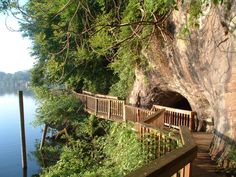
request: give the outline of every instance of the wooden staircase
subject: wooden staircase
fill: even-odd
[[[158,159],[153,161],[131,173],[127,177],[151,176],[170,177],[170,176],[177,177],[205,177],[205,176],[209,177],[220,176],[215,173],[217,170],[217,166],[215,162],[211,160],[208,151],[212,136],[211,134],[196,132],[194,132],[196,125],[196,112],[171,108],[158,105],[153,105],[151,110],[140,108],[125,104],[126,101],[120,100],[116,97],[90,93],[91,92],[76,93],[74,92],[77,98],[84,104],[84,108],[88,113],[93,114],[99,118],[101,118],[116,121],[131,121],[135,123],[135,128],[141,138],[149,134],[156,136],[157,146],[157,151],[161,151],[158,148],[158,143],[164,139],[166,141],[176,141],[176,137],[171,138],[167,135],[168,133],[166,129],[170,130],[170,128],[177,130],[182,141],[183,147],[176,149],[171,149],[167,147],[162,147],[162,156],[158,155]]]
[[[213,136],[211,133],[199,132],[192,132],[193,139],[194,139],[198,147],[197,157],[196,158],[193,162],[192,175],[192,177],[217,177],[222,176],[218,173],[217,175],[218,167],[215,161],[211,160],[211,158],[209,154],[209,147]]]

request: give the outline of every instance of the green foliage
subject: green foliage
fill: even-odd
[[[137,137],[136,133],[132,130],[133,124],[123,123],[119,123],[115,122],[117,123],[113,123],[106,137],[101,141],[102,143],[103,151],[106,157],[106,159],[102,167],[98,168],[97,173],[98,171],[98,174],[102,175],[105,170],[107,174],[114,176],[123,176],[130,172],[131,171],[141,166],[145,163],[145,155],[146,155],[143,151],[141,144],[137,138]]]
[[[119,1],[106,0],[86,1],[77,1],[73,0],[69,1],[63,0],[53,1],[39,0],[31,0],[24,6],[23,21],[20,22],[23,33],[33,41],[32,53],[37,59],[36,63],[32,72],[32,85],[40,87],[50,87],[50,85],[66,85],[66,88],[75,90],[88,89],[89,91],[107,93],[111,90],[111,93],[121,97],[127,96],[132,86],[134,78],[134,68],[138,67],[145,69],[147,65],[142,65],[146,62],[146,58],[142,56],[140,51],[147,46],[148,40],[153,32],[159,33],[160,28],[164,28],[164,23],[156,23],[156,21],[162,21],[176,6],[176,0],[161,0],[157,1],[149,0],[141,1],[137,0]],[[206,0],[191,0],[189,5],[190,21],[187,25],[197,27],[198,23],[197,19],[201,13],[201,5]],[[0,9],[7,9],[9,6],[17,10],[18,6],[17,1],[12,1],[2,0],[0,3]],[[213,0],[208,2],[216,4],[223,3],[223,0]],[[189,1],[182,1],[187,3]],[[131,58],[127,57],[129,54]]]
[[[191,0],[189,13],[190,13],[189,21],[190,25],[190,26],[194,27],[198,27],[199,26],[198,21],[198,19],[202,12],[202,9],[201,9],[203,2],[203,0]]]
[[[117,177],[123,176],[156,158],[159,155],[163,155],[162,153],[162,149],[172,148],[173,149],[181,146],[179,142],[167,141],[163,139],[161,142],[157,142],[156,136],[160,133],[158,131],[145,135],[141,141],[137,138],[137,134],[133,129],[134,125],[133,123],[119,122],[114,122],[98,119],[93,116],[88,117],[78,122],[77,127],[73,133],[67,141],[66,145],[59,149],[60,146],[54,147],[44,147],[43,152],[48,152],[52,151],[53,154],[57,154],[58,160],[54,163],[50,162],[50,166],[44,169],[41,174],[41,177],[94,177],[108,177],[112,176]],[[157,146],[161,149],[160,153],[156,152]],[[166,136],[166,138],[173,136],[171,133]],[[62,153],[58,156],[58,152]]]
[[[40,88],[35,88],[37,95],[36,93],[36,98],[38,98],[39,106],[37,110],[37,120],[36,124],[48,124],[53,127],[58,128],[62,126],[62,127],[70,123],[70,124],[77,121],[78,119],[82,119],[84,117],[82,116],[79,117],[77,113],[78,109],[82,109],[82,106],[74,96],[62,91],[44,89]]]
[[[167,149],[177,149],[177,148],[182,146],[182,144],[180,140],[172,141],[169,140],[173,137],[173,134],[171,133],[163,135],[161,131],[156,130],[148,134],[145,134],[142,139],[142,146],[143,150],[145,153],[145,161],[148,162],[149,162],[156,159],[161,156],[165,155],[166,152],[162,150]],[[160,132],[162,135],[161,134],[162,138],[160,141],[157,141],[157,137],[160,136]],[[159,152],[156,150],[159,149]]]
[[[135,77],[134,69],[136,61],[138,57],[138,56],[131,52],[127,52],[127,49],[123,49],[123,48],[118,51],[118,57],[119,59],[115,62],[111,64],[111,66],[119,76],[119,81],[111,87],[111,92],[109,92],[113,95],[116,95],[122,98],[125,98],[129,92],[131,87],[133,84]]]
[[[89,118],[85,118],[81,120],[77,123],[77,127],[69,139],[67,139],[67,143],[61,148],[60,152],[61,152],[59,160],[52,165],[44,169],[41,176],[49,177],[53,176],[54,177],[59,176],[57,177],[78,176],[83,176],[82,174],[89,170],[94,168],[94,166],[98,165],[102,159],[103,155],[100,153],[99,138],[102,134],[101,131],[104,131],[106,123],[102,121],[98,121],[94,116],[90,116]],[[45,152],[45,148],[43,149]]]
[[[47,143],[43,148],[42,150],[39,150],[39,145],[41,144],[36,144],[36,151],[32,152],[31,156],[32,155],[37,158],[37,163],[43,168],[55,165],[56,163],[59,159],[60,155],[62,152],[62,145],[58,143],[52,141],[48,141],[45,143]]]
[[[122,176],[143,164],[145,160],[144,156],[154,156],[152,152],[141,148],[140,142],[137,140],[134,132],[130,130],[132,126],[124,124],[114,124],[109,128],[98,121],[93,116],[88,119],[82,114],[77,113],[82,107],[72,95],[67,92],[68,90],[87,90],[93,92],[108,93],[124,98],[128,95],[133,85],[135,78],[135,68],[140,68],[147,72],[148,64],[147,60],[140,52],[148,46],[148,42],[154,33],[160,33],[160,29],[165,30],[165,18],[172,9],[176,8],[176,0],[161,0],[157,1],[149,0],[142,1],[138,0],[121,0],[117,1],[109,0],[69,0],[48,1],[46,0],[30,0],[25,7],[24,21],[21,22],[21,29],[27,37],[33,41],[32,54],[36,59],[36,63],[32,71],[32,79],[31,83],[34,88],[37,98],[40,104],[37,112],[38,124],[48,123],[53,127],[60,130],[66,127],[70,127],[74,132],[70,137],[66,139],[67,144],[62,150],[59,161],[54,165],[46,169],[41,176]],[[190,20],[194,25],[201,12],[201,1],[192,0],[190,4]],[[147,143],[155,141],[147,137]],[[188,29],[184,29],[187,34]],[[67,91],[61,91],[65,88]]]
[[[85,119],[79,123],[79,125],[76,131],[76,135],[72,138],[68,144],[62,148],[62,151],[60,156],[60,160],[56,162],[56,164],[44,169],[41,175],[43,177],[59,177],[88,176],[92,177],[99,176],[123,176],[129,172],[140,166],[144,163],[145,158],[142,150],[140,142],[137,140],[136,133],[131,130],[133,126],[132,124],[120,123],[108,123],[108,122],[96,119],[94,116],[90,116],[89,119]]]
[[[215,5],[222,4],[224,0],[212,0],[212,1]]]
[[[189,35],[191,34],[190,29],[191,27],[187,24],[186,24],[183,26],[182,27],[178,34],[178,38],[182,39],[187,40]]]
[[[231,162],[235,165],[236,165],[236,149],[232,149],[229,154],[229,158]]]
[[[137,21],[141,16],[141,11],[139,10],[141,7],[140,1],[138,0],[130,0],[132,1],[128,1],[127,5],[124,9],[123,13],[122,14],[122,18],[123,16],[122,21],[123,23],[127,23]]]
[[[111,50],[115,42],[115,39],[113,35],[114,33],[113,29],[112,29],[106,25],[112,25],[110,24],[115,23],[115,20],[112,13],[110,11],[109,13],[105,13],[98,16],[95,22],[95,25],[98,27],[95,27],[96,32],[97,31],[94,35],[89,38],[89,42],[92,49],[99,55],[105,56],[112,53],[112,51]]]
[[[144,1],[144,5],[146,12],[152,14],[157,12],[160,14],[158,15],[163,15],[167,13],[173,8],[177,5],[176,4],[175,0],[164,0],[156,1],[150,0],[146,0]]]
[[[105,53],[98,52],[94,50],[96,46],[95,42],[99,42],[98,38],[95,39],[91,46],[89,42],[93,37],[88,38],[88,33],[82,34],[83,30],[91,26],[93,17],[99,14],[98,5],[92,1],[71,1],[67,4],[67,1],[61,0],[56,2],[50,1],[38,1],[34,0],[27,3],[26,11],[28,15],[24,17],[26,21],[21,23],[22,28],[21,28],[25,36],[27,36],[33,40],[33,51],[32,55],[36,56],[38,59],[32,73],[32,85],[37,86],[45,86],[65,84],[69,89],[93,89],[98,93],[101,89],[106,93],[111,84],[113,75],[111,69],[106,69],[109,63],[105,58]],[[85,8],[87,5],[89,9],[89,14],[88,14],[88,9]],[[67,5],[65,9],[64,7],[66,3]],[[107,44],[102,41],[102,44]]]
[[[43,0],[43,1],[32,0],[27,3],[26,10],[27,15],[24,15],[25,21],[21,23],[22,30],[26,36],[33,40],[33,50],[32,55],[36,56],[37,62],[32,72],[32,85],[39,87],[47,87],[51,85],[65,85],[69,89],[79,90],[84,89],[95,92],[106,93],[111,89],[111,93],[121,97],[126,97],[131,88],[134,80],[134,67],[141,67],[145,69],[146,65],[142,65],[146,59],[140,55],[141,49],[147,45],[146,43],[153,31],[154,25],[152,21],[161,18],[174,8],[176,4],[174,0],[153,1],[149,0],[142,2],[138,0],[120,1],[116,2],[111,0],[107,1],[102,0],[92,1],[78,1],[72,0],[68,2],[64,0],[60,0],[56,2]]]
[[[223,0],[191,0],[190,2],[189,15],[190,15],[189,19],[189,23],[190,27],[198,28],[199,26],[198,20],[200,16],[202,13],[202,5],[205,3],[212,3],[216,5],[221,4],[225,1]]]
[[[9,8],[10,4],[10,0],[0,0],[0,12],[4,12]]]
[[[72,148],[65,147],[64,146],[63,151],[60,156],[60,159],[55,165],[50,167],[45,170],[44,171],[41,176],[44,177],[67,177],[78,176],[79,173],[81,168],[86,167],[86,162],[83,162],[83,159],[81,159],[81,155],[82,155],[80,150]]]

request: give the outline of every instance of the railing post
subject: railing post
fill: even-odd
[[[169,112],[168,111],[168,115],[169,119],[168,117],[169,121],[169,128],[171,128],[171,117],[172,115],[171,114],[173,113]]]
[[[109,98],[108,103],[108,119],[110,119],[111,115],[111,100]]]
[[[160,118],[156,119],[156,126],[159,127],[164,127],[164,118],[165,114],[165,110],[165,109],[161,111],[163,111],[159,117]]]
[[[190,123],[189,121],[189,127],[190,131],[193,131],[194,129],[194,116],[197,114],[195,112],[191,112],[190,117],[190,121],[189,119]]]
[[[98,100],[99,99],[95,98],[95,111],[94,109],[95,113],[94,111],[95,116],[97,116],[98,108]]]
[[[185,173],[184,175],[185,171],[185,168],[182,168],[180,171],[180,177],[185,177]]]
[[[192,163],[191,162],[187,164],[184,168],[184,176],[187,177],[191,177],[191,169]]]
[[[85,108],[87,111],[87,96],[85,94]]]
[[[136,121],[139,122],[140,122],[140,111],[137,107],[136,109]]]
[[[136,132],[137,132],[139,139],[141,139],[141,127],[140,123],[136,122],[135,121],[134,127]]]
[[[171,177],[178,177],[177,173],[176,173]],[[184,176],[179,176],[182,177]]]
[[[126,112],[125,101],[123,101],[123,121],[126,121]]]

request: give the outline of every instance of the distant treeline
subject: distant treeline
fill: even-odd
[[[21,90],[28,91],[29,89],[29,85],[30,75],[29,71],[20,71],[13,74],[8,73],[0,72],[0,95],[10,93],[15,93],[18,91],[16,90]]]

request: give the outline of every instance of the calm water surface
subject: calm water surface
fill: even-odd
[[[20,130],[20,124],[18,96],[11,94],[9,95],[0,96],[0,177],[23,177],[23,173],[21,166],[21,153]],[[35,117],[35,111],[36,107],[34,98],[29,96],[24,96],[24,104],[25,120],[26,134],[27,152],[27,156],[28,164],[27,173],[24,177],[30,177],[35,174],[36,174],[40,171],[40,167],[37,163],[36,159],[32,154],[33,151],[35,151],[35,144],[37,139],[40,140],[41,136],[41,128],[39,127],[34,128],[31,124]]]

